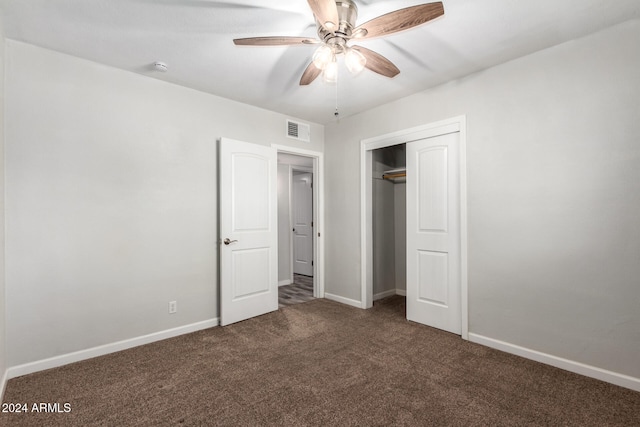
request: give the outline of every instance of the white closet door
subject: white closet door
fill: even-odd
[[[461,335],[461,270],[459,132],[413,141],[407,144],[407,319]]]

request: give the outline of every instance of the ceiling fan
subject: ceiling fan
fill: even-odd
[[[378,53],[361,46],[348,46],[351,40],[363,40],[384,36],[420,25],[443,15],[444,11],[442,2],[427,3],[398,10],[382,15],[358,26],[356,24],[358,10],[353,0],[307,0],[316,20],[318,39],[302,37],[256,37],[233,39],[236,45],[262,46],[307,45],[321,45],[315,52],[312,61],[301,76],[300,85],[308,85],[321,74],[326,82],[336,82],[338,72],[336,56],[344,54],[345,64],[351,73],[357,73],[365,68],[390,78],[396,76],[400,71],[393,63]]]

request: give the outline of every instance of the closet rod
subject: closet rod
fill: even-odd
[[[382,175],[382,178],[385,179],[393,179],[402,177],[406,177],[406,172],[395,172],[393,173],[386,173]]]

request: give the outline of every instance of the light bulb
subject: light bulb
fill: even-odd
[[[353,48],[349,48],[345,55],[345,64],[348,70],[353,74],[357,74],[363,70],[366,64],[366,58],[360,52]]]
[[[328,83],[335,83],[337,82],[338,74],[338,65],[334,57],[334,60],[329,63],[325,68],[323,72],[323,80]]]
[[[334,55],[332,49],[326,45],[321,45],[315,52],[312,58],[314,64],[318,69],[323,70],[327,67],[328,64],[332,62]]]

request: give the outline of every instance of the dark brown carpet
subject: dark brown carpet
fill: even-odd
[[[273,313],[226,327],[214,328],[11,380],[6,391],[5,402],[25,402],[70,403],[71,413],[0,414],[0,424],[15,426],[93,426],[208,425],[254,426],[261,425],[361,425],[365,426],[422,425],[488,426],[493,425],[577,426],[640,425],[640,393],[577,375],[464,341],[457,336],[406,321],[403,317],[405,299],[396,296],[379,301],[373,309],[365,311],[321,299],[285,308]]]

